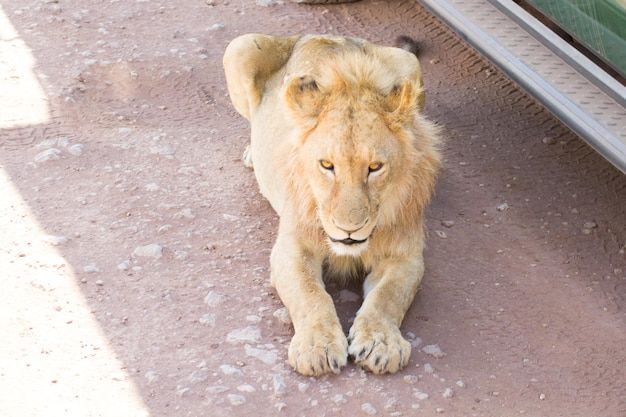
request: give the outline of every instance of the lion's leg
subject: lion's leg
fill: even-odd
[[[296,371],[304,375],[321,375],[329,373],[338,373],[346,365],[348,343],[336,313],[332,299],[325,289],[322,279],[322,266],[323,258],[302,249],[296,240],[283,236],[279,233],[277,241],[272,252],[271,264],[272,283],[290,314],[295,331],[288,352],[289,362]]]
[[[399,328],[406,312],[411,304],[424,272],[423,262],[421,256],[418,260],[411,262],[383,262],[373,270],[367,278],[364,285],[365,299],[356,317],[349,334],[349,354],[356,364],[376,374],[396,372],[408,364],[411,351],[411,344],[403,338]]]

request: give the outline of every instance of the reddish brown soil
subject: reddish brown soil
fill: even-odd
[[[98,416],[331,416],[335,415],[568,416],[626,416],[626,178],[413,1],[367,1],[340,5],[310,6],[278,1],[267,7],[250,0],[183,1],[0,0],[0,171],[3,190],[0,199],[0,260],[6,267],[1,285],[0,414],[7,416],[65,415]],[[328,33],[357,36],[388,45],[400,34],[422,40],[428,116],[445,127],[444,166],[428,216],[427,276],[402,328],[416,343],[409,366],[397,375],[374,376],[349,365],[340,376],[307,379],[292,372],[285,359],[292,329],[273,314],[282,306],[268,283],[268,260],[278,220],[258,193],[253,174],[244,167],[240,157],[248,141],[249,125],[230,105],[221,65],[223,51],[230,40],[248,31],[273,34]],[[346,327],[358,307],[358,288],[332,290]],[[137,256],[136,247],[160,244],[163,256]],[[436,343],[446,355],[436,358],[421,349]],[[247,327],[261,335],[230,333]],[[42,258],[52,250],[56,259]]]

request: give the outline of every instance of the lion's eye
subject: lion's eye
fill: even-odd
[[[370,174],[378,171],[382,169],[383,165],[383,164],[379,162],[374,162],[376,163],[371,163],[368,168]]]
[[[326,160],[320,160],[320,164],[322,168],[329,171],[333,171],[334,169],[334,164]]]

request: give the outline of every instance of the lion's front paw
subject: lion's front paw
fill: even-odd
[[[347,354],[348,344],[345,336],[339,325],[334,326],[330,329],[320,325],[309,328],[305,328],[295,333],[290,345],[288,355],[290,364],[295,370],[301,374],[309,376],[318,376],[329,373],[333,373],[338,374],[347,362]]]
[[[357,317],[350,331],[349,338],[350,344],[348,352],[352,360],[361,367],[376,374],[393,373],[398,371],[408,364],[411,351],[411,344],[403,338],[398,328],[394,325],[384,320],[379,319],[371,320]]]

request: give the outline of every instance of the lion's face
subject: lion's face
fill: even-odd
[[[346,106],[348,107],[335,107],[321,116],[315,129],[309,134],[300,151],[301,163],[317,206],[317,216],[325,233],[331,250],[337,255],[358,256],[367,248],[371,237],[380,221],[384,220],[384,204],[391,204],[390,194],[396,191],[394,185],[407,173],[406,164],[404,171],[400,168],[403,164],[403,141],[398,139],[389,128],[380,113],[364,107]]]

